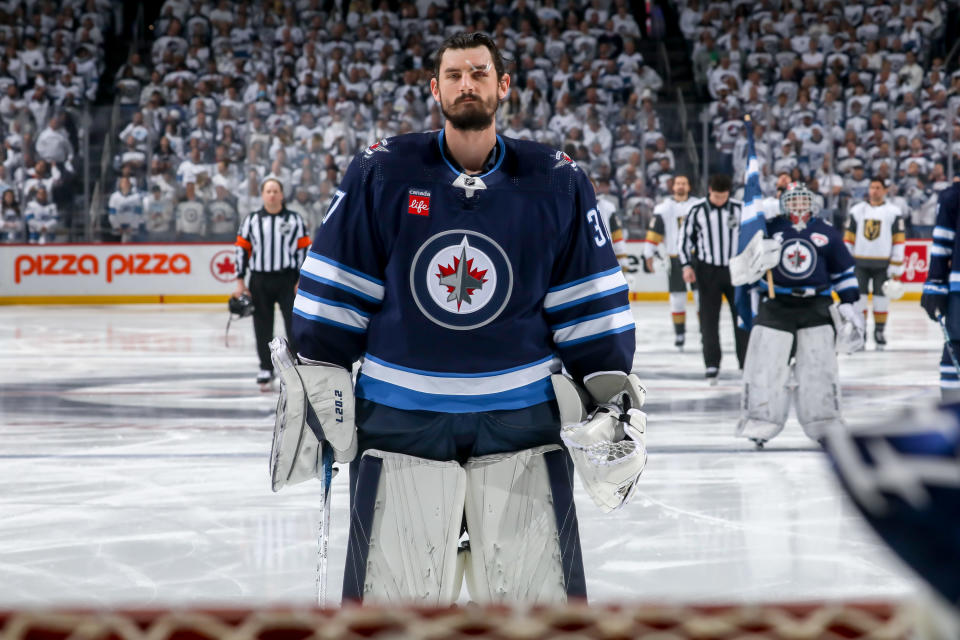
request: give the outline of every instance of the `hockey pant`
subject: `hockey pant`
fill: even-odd
[[[868,293],[873,293],[872,302],[875,325],[882,329],[887,321],[889,306],[889,299],[883,295],[882,284],[887,278],[886,274],[888,263],[884,262],[878,266],[866,266],[858,265],[855,269],[855,273],[858,283],[860,297],[855,305],[863,314],[866,321],[868,312],[867,305]]]
[[[822,324],[814,326],[799,328],[795,332],[763,325],[756,325],[751,332],[744,372],[744,386],[741,398],[741,418],[737,427],[737,435],[763,442],[768,441],[780,433],[784,426],[793,399],[799,422],[809,438],[819,440],[830,426],[842,423],[840,408],[841,393],[838,378],[838,368],[834,345],[835,335],[832,325]],[[791,355],[795,348],[795,363],[792,367],[797,389],[791,390],[789,384]]]
[[[463,464],[453,461],[439,461],[368,449],[359,462],[351,512],[349,537],[343,588],[343,601],[412,603],[427,606],[447,605],[457,600],[464,575],[472,599],[479,602],[558,603],[573,597],[587,597],[576,514],[573,501],[573,468],[567,453],[555,444],[514,452],[472,457]],[[469,550],[457,550],[463,523],[469,536]]]

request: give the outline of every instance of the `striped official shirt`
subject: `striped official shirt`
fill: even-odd
[[[280,272],[299,269],[305,258],[311,240],[306,231],[305,223],[299,214],[285,208],[276,214],[269,214],[262,208],[246,216],[240,226],[236,242],[237,278],[243,278],[248,271],[258,273]]]
[[[708,198],[703,198],[691,206],[684,223],[678,248],[678,258],[683,266],[691,265],[693,260],[715,266],[727,266],[731,257],[736,253],[739,225],[742,206],[742,201],[729,199],[723,207],[717,207],[709,202]]]

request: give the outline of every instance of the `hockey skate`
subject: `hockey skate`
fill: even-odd
[[[874,338],[877,350],[880,351],[884,350],[887,343],[885,337],[883,328],[875,328],[874,334]]]
[[[748,438],[755,444],[756,449],[759,450],[765,449],[764,448],[766,440],[758,438]]]
[[[707,381],[710,386],[716,386],[718,383],[718,376],[719,370],[715,367],[708,367],[705,373],[705,377]]]
[[[682,352],[684,347],[685,341],[685,333],[677,333],[675,336],[675,340],[674,344],[677,349]]]
[[[274,376],[272,371],[261,369],[258,374],[256,380],[257,383],[260,387],[261,392],[268,392],[272,391],[272,384]]]

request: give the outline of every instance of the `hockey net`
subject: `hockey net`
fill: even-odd
[[[385,639],[496,638],[507,640],[572,639],[724,640],[836,640],[854,638],[893,640],[913,638],[914,615],[910,605],[891,603],[824,603],[711,606],[598,606],[574,605],[530,608],[480,607],[433,609],[354,607],[325,610],[303,610],[27,611],[0,613],[0,640],[312,640],[381,638]]]

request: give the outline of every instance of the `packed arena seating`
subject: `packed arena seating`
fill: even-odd
[[[78,155],[79,143],[84,134],[84,111],[97,97],[104,70],[104,42],[119,26],[119,5],[108,0],[43,0],[39,2],[21,2],[15,0],[0,3],[0,122],[4,137],[0,158],[0,242],[42,241],[53,238],[77,207],[76,196],[83,190],[77,183],[79,174]]]
[[[850,4],[823,0],[643,3],[620,0],[536,0],[382,2],[305,0],[264,3],[240,0],[166,0],[125,63],[103,74],[103,31],[118,28],[115,5],[105,0],[51,1],[28,5],[11,2],[0,13],[0,37],[9,45],[0,64],[0,113],[6,134],[2,180],[13,192],[3,198],[3,241],[43,241],[63,227],[81,187],[76,159],[81,108],[106,92],[119,104],[120,118],[108,132],[110,157],[93,208],[92,240],[230,240],[242,216],[259,206],[258,184],[269,175],[283,180],[289,205],[315,226],[353,154],[383,137],[442,127],[443,118],[429,93],[433,49],[449,34],[467,28],[492,32],[508,59],[513,85],[498,115],[499,131],[563,149],[590,172],[599,193],[620,207],[630,229],[640,229],[678,170],[700,177],[725,170],[742,179],[746,138],[743,115],[753,116],[766,191],[772,193],[778,172],[807,182],[822,195],[825,215],[841,221],[849,205],[863,198],[871,176],[883,177],[891,187],[889,195],[920,234],[932,221],[937,191],[949,184],[960,138],[960,72],[947,70],[946,20],[957,4],[941,0],[876,1]],[[688,132],[676,129],[677,97],[652,44],[672,27],[685,37],[695,91],[688,96],[710,120],[705,153],[685,149]],[[691,117],[686,128],[699,129],[699,120]]]

